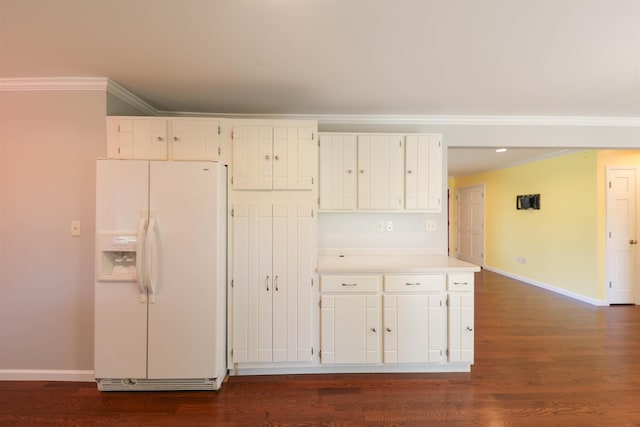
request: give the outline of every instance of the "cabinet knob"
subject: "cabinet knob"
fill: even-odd
[[[157,141],[163,141],[163,138],[160,136],[158,136],[157,139]]]
[[[375,333],[376,331],[377,333],[377,330],[374,326],[373,328],[372,326],[371,331]]]
[[[386,330],[388,332],[392,332],[392,329],[387,327]]]
[[[175,135],[173,139],[175,142],[179,141],[179,138],[176,136]]]
[[[469,326],[468,327],[467,325],[466,330],[471,332],[473,331],[473,327]]]
[[[638,242],[637,240],[633,239],[628,242],[633,245],[637,244]]]
[[[265,155],[265,159],[268,160],[271,158],[270,155]]]
[[[348,170],[347,171],[348,174],[352,174],[353,172],[354,171],[350,169]]]
[[[280,156],[279,158],[279,155],[275,155],[274,158],[275,160],[279,160]]]
[[[365,170],[363,169],[361,169],[360,172],[362,174],[364,174]]]
[[[407,170],[407,174],[412,174],[412,170]]]

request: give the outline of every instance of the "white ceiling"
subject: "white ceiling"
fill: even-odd
[[[162,111],[241,114],[422,115],[640,117],[640,0],[165,0],[0,0],[0,78],[57,77],[108,77]],[[478,160],[480,153],[467,152]],[[549,154],[536,151],[531,156]]]
[[[433,0],[297,0],[0,0],[0,77],[102,76],[110,78],[162,110],[219,113],[311,114],[490,115],[640,116],[640,0]]]

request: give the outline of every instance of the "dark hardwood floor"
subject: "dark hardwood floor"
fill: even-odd
[[[640,426],[640,306],[593,307],[489,272],[476,273],[476,360],[471,373],[455,374],[379,374],[231,377],[220,392],[99,392],[93,383],[35,382],[0,382],[0,425],[269,425],[332,425],[563,426]]]

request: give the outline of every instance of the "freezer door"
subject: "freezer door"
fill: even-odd
[[[95,280],[95,308],[94,369],[96,378],[145,378],[147,366],[147,304],[140,301],[138,286],[136,282]],[[97,160],[96,213],[96,233],[122,232],[135,234],[140,220],[140,212],[146,210],[148,205],[148,161],[113,160]],[[101,255],[98,244],[96,250],[96,266]],[[101,275],[97,271],[96,279]]]
[[[176,378],[216,378],[219,374],[221,366],[225,367],[224,352],[226,340],[224,336],[226,264],[224,256],[226,245],[226,167],[214,162],[150,162],[150,216],[154,218],[155,230],[149,244],[152,248],[151,283],[155,292],[149,303],[148,332],[148,379]]]

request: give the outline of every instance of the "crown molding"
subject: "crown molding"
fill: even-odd
[[[70,90],[87,91],[106,91],[109,79],[102,77],[59,77],[45,78],[40,77],[36,78],[4,78],[0,79],[0,91],[66,91]]]
[[[301,120],[316,120],[320,126],[325,125],[416,125],[428,126],[430,125],[449,126],[571,126],[575,127],[590,126],[615,127],[640,127],[640,117],[607,117],[585,116],[484,116],[462,115],[343,115],[285,114],[247,114],[207,113],[156,111],[156,115],[179,116],[187,117],[192,116],[199,116],[235,119]]]
[[[292,120],[315,120],[320,126],[339,125],[382,125],[445,126],[538,126],[583,127],[595,126],[606,127],[640,127],[640,117],[559,116],[519,116],[447,115],[378,115],[356,114],[333,115],[321,114],[231,114],[165,111],[158,110],[136,95],[112,80],[105,77],[56,77],[52,78],[0,78],[0,91],[46,91],[65,90],[106,91],[144,114],[152,116],[190,116],[247,119]]]
[[[4,78],[0,79],[0,91],[103,91],[112,95],[144,114],[151,115],[158,115],[158,111],[144,100],[115,82],[105,77],[53,77],[45,78],[39,77],[37,78]]]
[[[106,90],[110,94],[114,96],[144,114],[151,116],[155,116],[159,115],[159,111],[138,96],[126,89],[114,81],[109,79]]]

